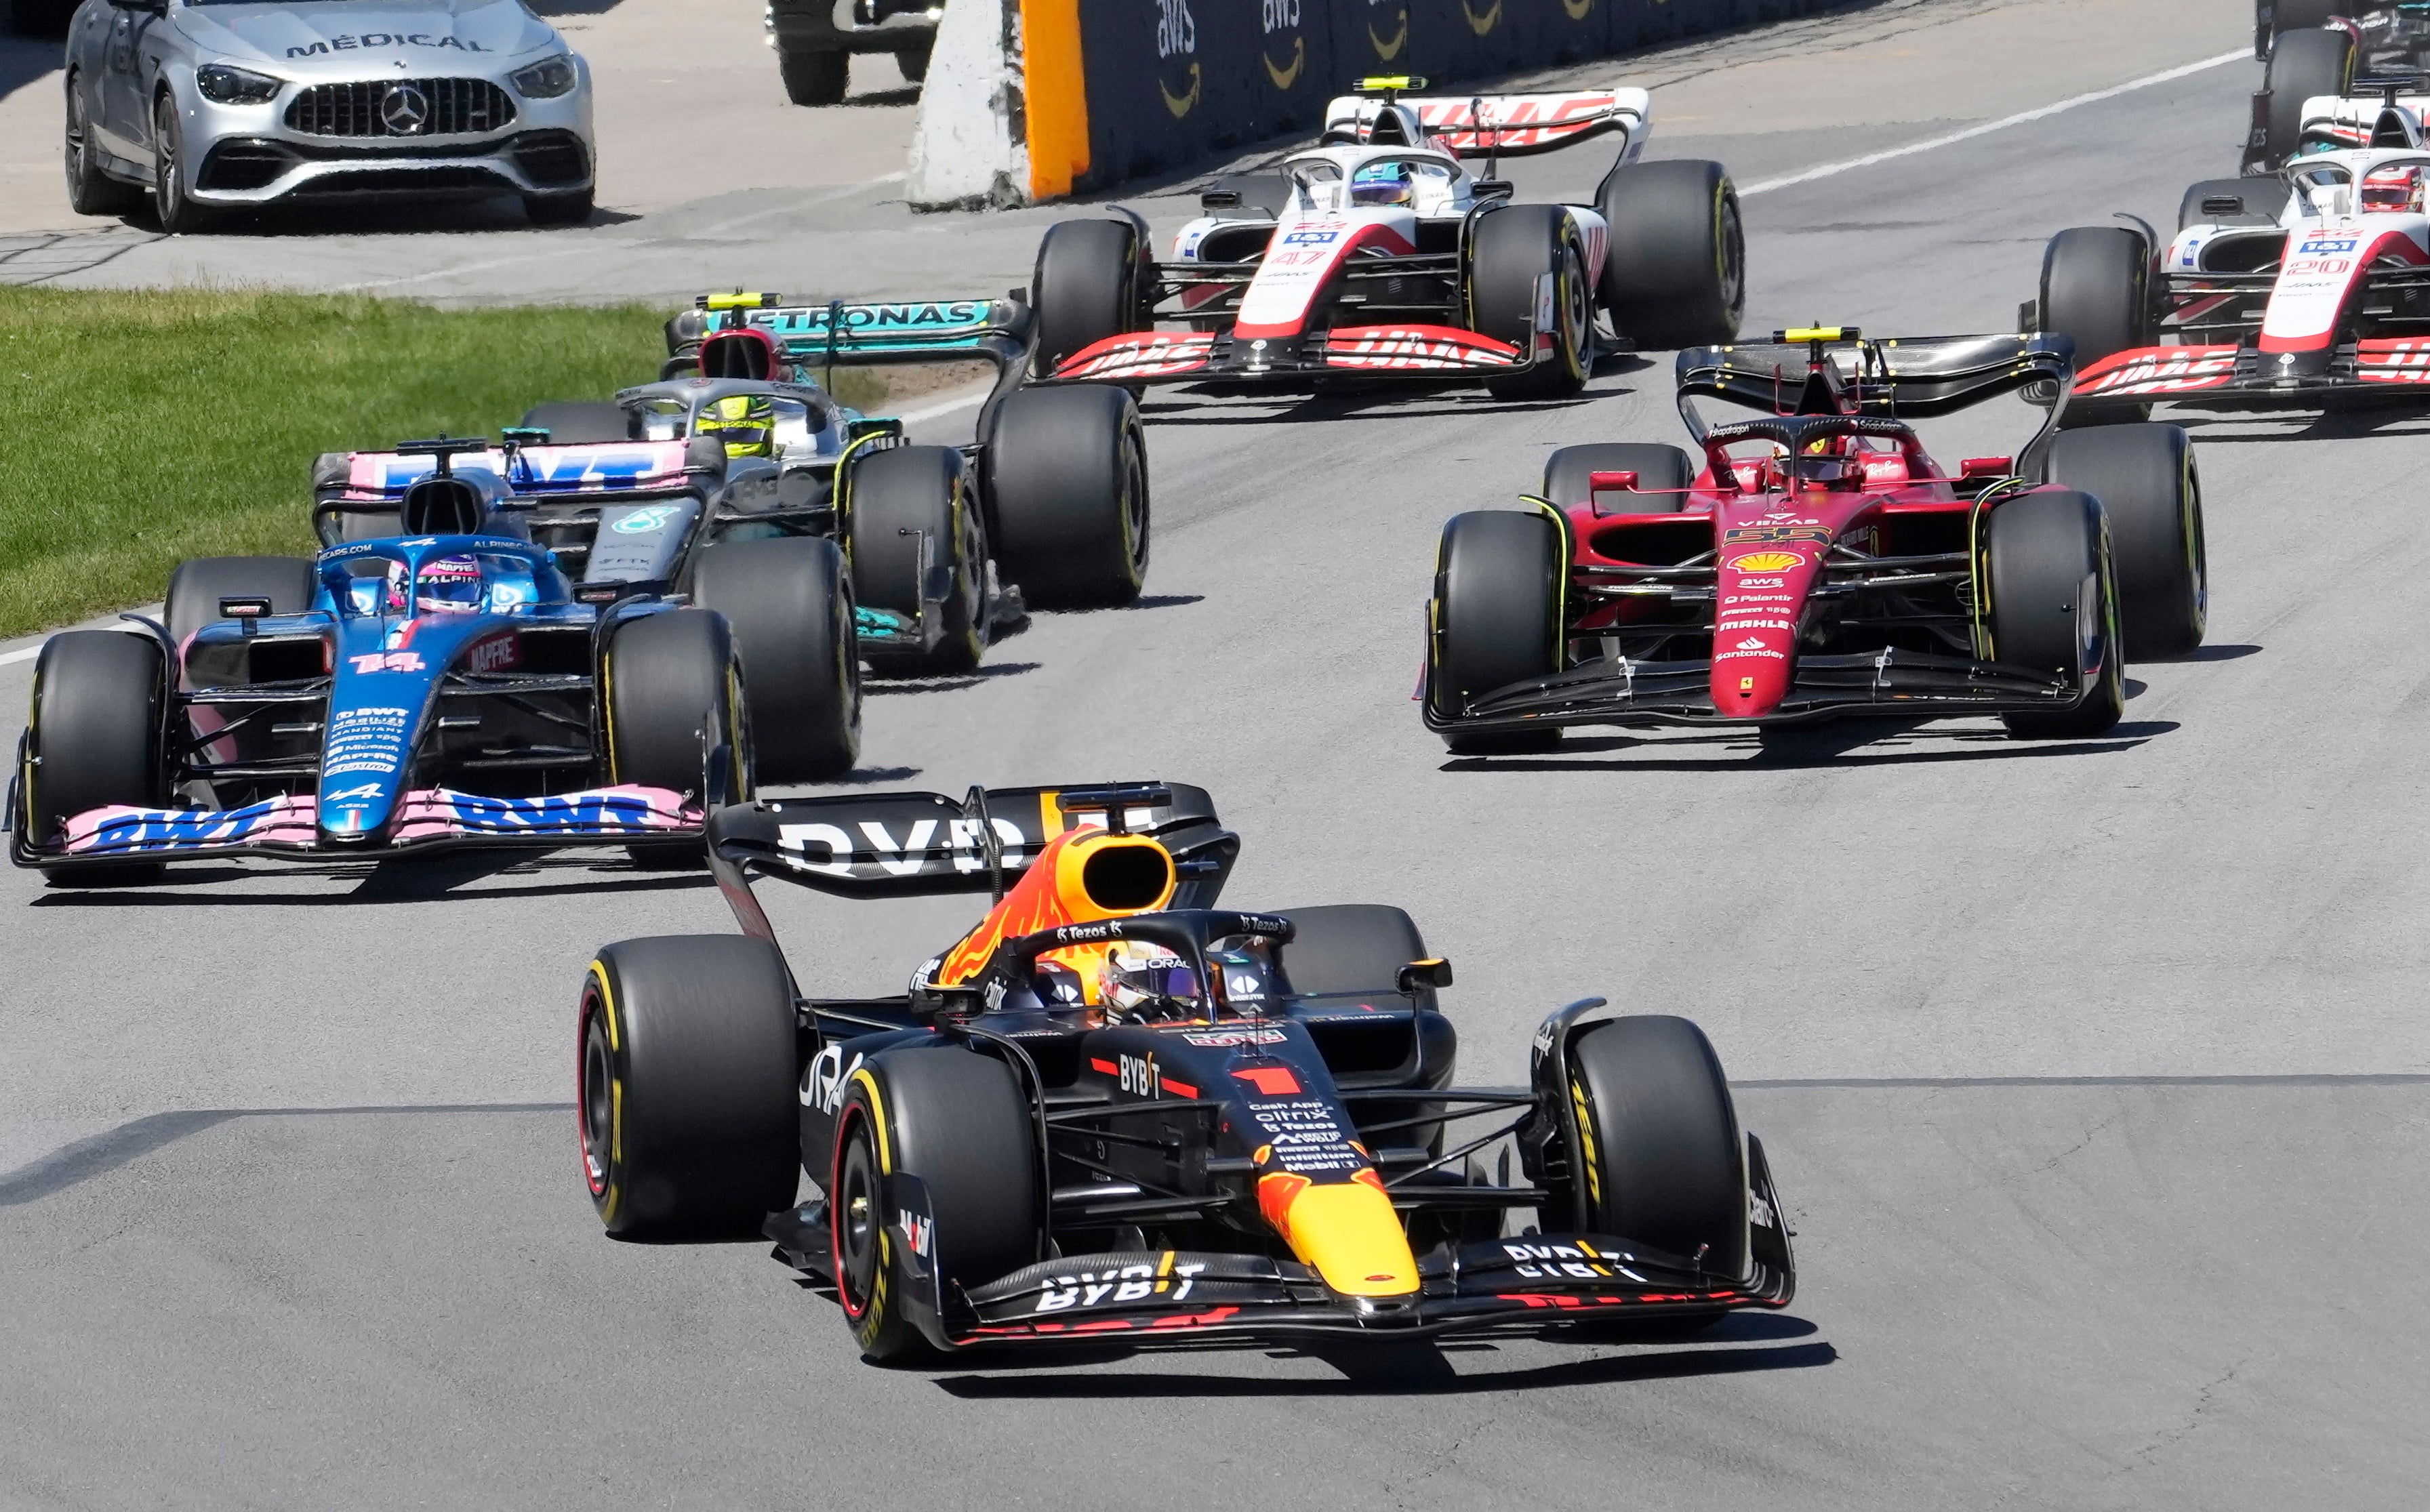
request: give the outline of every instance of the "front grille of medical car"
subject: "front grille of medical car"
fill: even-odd
[[[514,122],[515,106],[506,91],[487,80],[464,77],[357,81],[313,85],[301,90],[288,107],[285,121],[291,129],[309,135],[350,137],[447,135],[493,132]],[[419,111],[391,111],[386,108],[391,93],[400,91],[416,91],[421,101]],[[401,129],[391,122],[411,119],[416,123]]]

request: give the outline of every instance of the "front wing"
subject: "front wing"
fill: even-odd
[[[2090,364],[2078,374],[2070,407],[2178,402],[2252,408],[2322,408],[2344,401],[2412,397],[2430,402],[2430,338],[2393,338],[2353,341],[2322,353],[2268,353],[2251,345],[2228,344],[2145,347],[2122,352]]]
[[[341,859],[462,846],[531,845],[548,847],[678,839],[704,834],[704,811],[674,790],[624,785],[537,798],[497,798],[441,789],[409,790],[401,796],[387,837],[368,843],[326,839],[317,829],[317,799],[311,795],[284,795],[233,809],[190,810],[108,806],[70,818],[63,847],[39,852],[23,833],[13,837],[12,856],[20,865],[61,866],[183,860],[245,855],[304,860]]]
[[[1538,358],[1516,344],[1444,324],[1401,324],[1332,328],[1284,339],[1246,341],[1225,333],[1142,332],[1109,338],[1075,353],[1056,370],[1053,380],[1110,382],[1215,381],[1295,386],[1316,378],[1347,376],[1473,381],[1525,373]],[[1540,352],[1549,340],[1540,336],[1536,343]]]
[[[2004,664],[1901,649],[1874,653],[1798,656],[1789,692],[1773,713],[1753,721],[1718,712],[1711,695],[1711,663],[1706,660],[1634,661],[1624,658],[1599,659],[1546,677],[1530,679],[1476,696],[1458,715],[1440,715],[1428,671],[1419,690],[1425,725],[1434,731],[1519,732],[1572,725],[1794,723],[1851,715],[1948,716],[2066,708],[2083,697],[2082,690],[2059,678]]]

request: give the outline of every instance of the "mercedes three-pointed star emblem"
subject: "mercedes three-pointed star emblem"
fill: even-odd
[[[412,85],[400,83],[391,87],[382,97],[380,108],[381,117],[390,133],[397,135],[409,135],[422,133],[428,124],[430,109],[427,96]]]

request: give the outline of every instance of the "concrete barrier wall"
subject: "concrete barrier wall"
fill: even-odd
[[[1364,74],[1416,74],[1440,86],[1512,71],[1624,54],[1642,46],[1826,8],[1837,0],[949,0],[922,103],[909,181],[911,202],[924,206],[1024,203],[1105,189],[1214,158],[1257,141],[1318,126],[1324,102]]]

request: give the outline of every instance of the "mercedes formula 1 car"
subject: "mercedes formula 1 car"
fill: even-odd
[[[2301,151],[2314,101],[2352,94],[2358,78],[2417,76],[2430,70],[2430,0],[2257,0],[2256,54],[2267,60],[2263,88],[2253,96],[2251,121],[2245,142],[2242,172],[2249,174],[2275,171]]]
[[[2421,111],[2430,99],[2402,100],[2392,83],[2378,100],[2315,99],[2308,103],[2305,148],[2278,174],[2197,183],[2185,194],[2177,235],[2166,243],[2147,225],[2078,227],[2060,232],[2047,247],[2039,296],[2025,309],[2037,329],[2068,335],[2077,348],[2076,404],[2085,415],[2145,413],[2154,402],[2187,401],[2217,407],[2316,408],[2352,399],[2430,396],[2430,215],[2424,211],[2430,159]]]
[[[1628,88],[1559,94],[1403,97],[1424,79],[1381,78],[1330,103],[1323,143],[1286,158],[1275,174],[1225,177],[1201,196],[1207,214],[1182,227],[1168,261],[1151,259],[1146,224],[1134,215],[1052,225],[1040,244],[1031,292],[1040,326],[1037,365],[1040,377],[1122,382],[1200,381],[1289,389],[1338,378],[1390,378],[1479,384],[1506,396],[1576,393],[1603,351],[1725,341],[1736,334],[1744,300],[1743,242],[1735,191],[1723,167],[1714,162],[1638,162],[1650,131],[1647,91]],[[1500,155],[1547,151],[1608,131],[1622,143],[1591,206],[1518,205],[1490,164]],[[1487,158],[1487,175],[1472,178],[1463,159]]]
[[[1690,349],[1677,357],[1678,406],[1701,455],[1656,443],[1596,443],[1555,451],[1529,510],[1464,512],[1446,523],[1426,623],[1423,718],[1458,754],[1539,749],[1571,724],[1779,723],[1856,714],[1928,717],[1996,712],[2018,736],[2085,736],[2109,729],[2122,713],[2122,660],[2185,656],[2202,641],[2206,604],[2204,535],[2195,457],[2180,427],[2149,424],[2060,432],[2071,375],[2064,339],[2005,335],[1876,341],[1836,327],[1775,332],[1774,344]],[[1909,424],[2013,391],[2050,405],[2049,418],[2018,456],[1967,458],[1954,472],[1933,459]],[[1707,425],[1692,402],[1700,395],[1757,409],[1760,419]]]
[[[577,1119],[589,1192],[611,1235],[684,1239],[773,1238],[778,1257],[834,1289],[859,1347],[874,1359],[973,1345],[1331,1333],[1388,1337],[1638,1317],[1696,1320],[1791,1300],[1794,1262],[1761,1144],[1741,1131],[1713,1047],[1683,1018],[1611,1016],[1592,998],[1550,1014],[1536,1034],[1526,1086],[1456,1087],[1456,1033],[1436,999],[1452,975],[1398,908],[1349,905],[1252,914],[1215,906],[1239,846],[1201,789],[1154,786],[845,796],[726,807],[710,819],[712,866],[744,934],[624,940],[601,950],[581,987]],[[874,1000],[802,997],[749,883],[757,872],[853,899],[971,892],[996,897],[976,926],[914,970],[906,994]],[[797,1202],[805,1171],[821,1195]]]
[[[1144,440],[1136,407],[1124,390],[1104,387],[1051,389],[1024,387],[1034,320],[1027,307],[1011,299],[785,306],[775,293],[707,294],[667,323],[668,356],[658,382],[621,390],[612,401],[536,406],[524,422],[562,440],[717,439],[724,445],[754,529],[778,528],[829,535],[844,547],[863,616],[864,650],[878,672],[949,673],[974,666],[984,643],[1021,623],[1026,606],[1072,607],[1129,603],[1142,589],[1149,553],[1150,500]],[[835,368],[969,360],[992,362],[998,378],[978,410],[974,442],[959,447],[907,444],[899,420],[867,419],[838,402],[824,384]]]
[[[841,696],[849,627],[828,542],[753,541],[710,551],[775,555],[698,575],[691,606],[627,584],[572,585],[521,526],[521,506],[484,474],[456,474],[442,465],[467,442],[437,441],[405,447],[443,464],[403,494],[403,524],[423,534],[334,545],[311,559],[229,557],[185,562],[170,581],[165,624],[128,615],[141,632],[68,631],[42,647],[8,801],[11,860],[67,882],[149,881],[165,862],[241,854],[327,861],[459,845],[618,843],[655,862],[699,856],[704,813],[753,790],[756,747],[804,723],[783,701],[788,683],[774,663],[744,672],[728,611],[763,632],[806,602],[811,606],[791,635],[805,645],[824,639],[828,703]],[[824,591],[789,598],[769,589],[771,578],[804,581],[818,548],[828,554]]]

